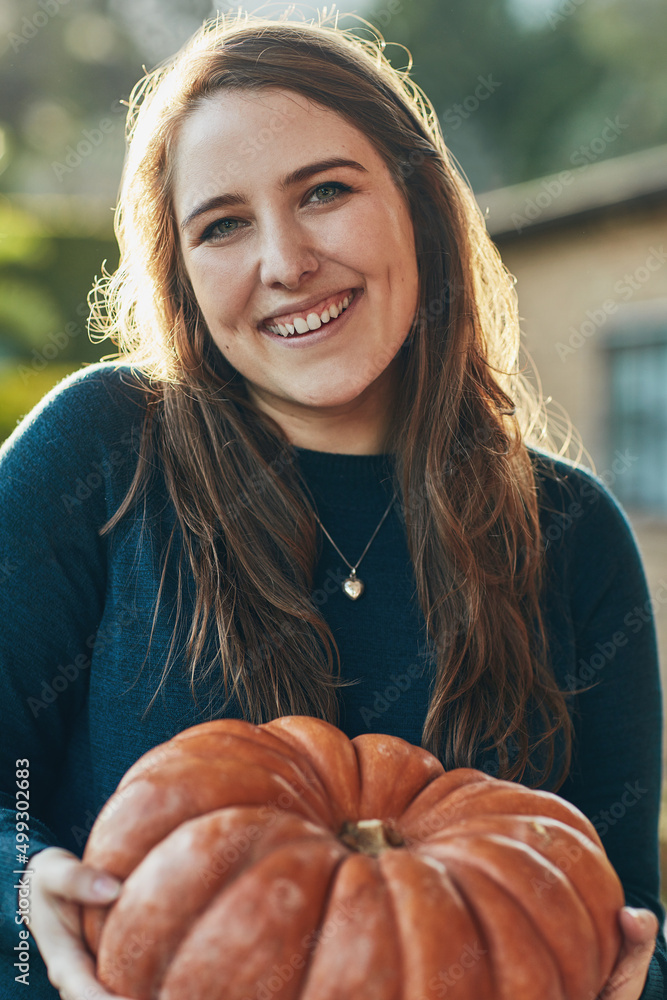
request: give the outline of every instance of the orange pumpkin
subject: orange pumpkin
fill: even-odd
[[[97,977],[111,991],[140,1000],[434,1000],[591,1000],[611,974],[621,942],[617,913],[625,901],[622,886],[590,821],[561,797],[464,768],[446,772],[435,756],[401,739],[376,733],[349,739],[336,727],[314,717],[289,715],[259,726],[230,718],[194,726],[145,754],[129,769],[93,826],[82,860],[125,880],[120,896],[110,908],[84,907],[83,922],[87,944],[97,959]]]

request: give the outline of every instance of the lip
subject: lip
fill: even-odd
[[[280,313],[274,313],[267,316],[261,320],[259,326],[264,328],[270,320],[275,325],[280,322],[285,322],[284,317],[288,318],[293,315],[308,311],[322,312],[325,307],[321,304],[332,300],[336,303],[346,297],[350,292],[359,290],[353,287],[349,287],[340,291],[336,291],[320,297],[292,305],[287,311],[287,309]],[[318,309],[315,307],[322,307]]]
[[[359,301],[363,298],[363,289],[356,288],[353,300],[340,316],[335,318],[314,331],[295,337],[284,337],[280,334],[273,333],[260,325],[259,329],[262,334],[273,341],[278,342],[283,346],[292,349],[314,345],[332,338],[345,328],[349,315],[355,311]]]

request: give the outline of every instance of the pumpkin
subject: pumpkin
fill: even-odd
[[[560,797],[467,768],[446,771],[436,757],[400,738],[369,733],[350,739],[335,726],[310,716],[286,716],[258,726],[232,718],[194,726],[146,753],[129,769],[94,823],[82,860],[124,880],[120,895],[110,907],[83,906],[83,935],[97,962],[97,978],[112,992],[141,1000],[435,1000],[591,1000],[607,982],[622,943],[617,919],[625,894],[594,827],[580,811]]]

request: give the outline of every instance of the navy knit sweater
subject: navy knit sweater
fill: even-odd
[[[193,700],[185,672],[172,669],[164,691],[145,715],[170,645],[177,574],[168,572],[149,658],[140,676],[161,575],[158,539],[168,538],[176,516],[159,475],[148,498],[144,529],[134,513],[102,539],[96,530],[116,511],[133,476],[144,402],[126,367],[100,362],[64,379],[26,416],[0,450],[0,658],[2,725],[0,740],[0,997],[28,996],[18,977],[17,882],[24,836],[17,837],[17,770],[29,772],[29,856],[45,846],[60,845],[81,856],[92,822],[130,765],[144,752],[182,730],[217,715],[214,701]],[[558,793],[579,807],[593,822],[624,887],[627,904],[652,908],[662,925],[665,915],[659,900],[658,819],[661,784],[661,694],[652,604],[633,532],[621,507],[598,478],[568,462],[537,452],[542,531],[547,542],[547,582],[543,603],[557,681],[574,693],[575,753],[571,773]],[[312,598],[330,625],[339,648],[343,676],[360,680],[340,692],[341,728],[351,737],[364,732],[385,732],[419,745],[434,671],[399,507],[395,504],[359,568],[366,592],[354,603],[339,590],[347,569],[331,544],[323,538]],[[297,448],[296,459],[324,525],[350,562],[358,559],[390,499],[389,456],[330,454]],[[667,947],[661,930],[642,998],[667,998]],[[34,940],[29,937],[30,1000],[56,1000],[58,993],[49,983]],[[492,774],[498,770],[494,757],[480,749],[475,765]]]

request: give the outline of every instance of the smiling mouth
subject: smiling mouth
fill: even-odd
[[[357,293],[357,289],[353,289],[338,298],[334,297],[325,309],[313,310],[292,316],[289,322],[276,322],[270,323],[262,322],[260,326],[275,335],[279,335],[286,338],[292,338],[306,335],[335,320],[345,311],[354,299]]]

